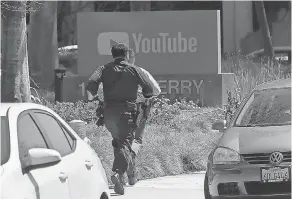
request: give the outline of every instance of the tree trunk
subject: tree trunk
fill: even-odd
[[[2,45],[1,47],[3,59],[1,70],[1,102],[30,102],[30,86],[28,65],[27,46],[26,23],[26,11],[25,13],[26,5],[26,1],[9,1],[5,3],[9,5],[9,7],[15,9],[12,11],[6,9],[2,9],[3,35]]]
[[[77,13],[80,12],[94,12],[94,2],[82,1],[62,1],[58,2],[58,27],[59,47],[67,46],[72,45],[77,45]]]
[[[270,33],[269,26],[267,19],[265,10],[263,1],[255,1],[255,6],[258,19],[262,33],[264,42],[264,48],[265,52],[268,56],[269,58],[273,58],[274,56],[274,52],[272,42],[272,38]]]
[[[76,17],[74,16],[70,16],[71,10],[71,1],[61,1],[59,2],[58,3],[58,16],[57,14],[58,20],[58,24],[57,22],[58,30],[58,35],[59,39],[58,42],[59,47],[70,45],[69,43],[70,39],[69,38],[71,29],[70,28],[67,21],[69,20],[70,21],[72,17]]]
[[[45,88],[51,88],[53,84],[54,78],[54,69],[58,67],[58,51],[57,28],[57,1],[44,1],[42,8],[38,11],[31,13],[30,20],[30,27],[28,39],[29,41],[28,45],[29,55],[29,60],[32,76],[36,81],[40,85]]]

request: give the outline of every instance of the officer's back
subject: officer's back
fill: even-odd
[[[116,46],[112,51],[114,61],[99,67],[95,72],[90,78],[87,86],[87,90],[91,92],[92,94],[96,94],[100,83],[102,83],[103,87],[104,99],[105,103],[123,102],[130,101],[136,101],[137,97],[138,89],[139,84],[142,88],[142,92],[145,97],[151,97],[153,94],[153,86],[147,75],[141,68],[129,63],[128,60],[130,55],[124,52],[128,51],[127,46],[121,44]]]
[[[137,71],[137,67],[134,67],[136,66],[130,64],[124,60],[120,58],[119,58],[115,60],[115,61],[105,65],[104,68],[102,76],[103,76],[103,86],[104,96],[105,102],[116,102],[135,101],[137,98],[137,93],[139,82],[140,84],[139,77]]]

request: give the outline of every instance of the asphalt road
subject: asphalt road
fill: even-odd
[[[148,198],[155,199],[182,199],[180,198],[187,199],[204,199],[203,185],[204,181],[204,173],[195,173],[191,174],[175,176],[170,176],[159,178],[146,180],[138,182],[135,186],[125,186],[125,195],[121,196],[122,195],[116,195],[111,188],[111,198],[113,199],[117,198],[118,199],[150,199]]]

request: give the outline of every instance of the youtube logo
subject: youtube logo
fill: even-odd
[[[100,55],[111,55],[111,48],[114,44],[122,42],[128,45],[129,47],[129,36],[127,33],[123,32],[103,32],[98,35],[97,41],[97,45],[98,51]]]
[[[129,46],[130,38],[131,35],[131,42],[133,40],[135,53],[146,53],[144,54],[153,53],[171,53],[169,54],[176,53],[184,53],[188,52],[195,53],[198,47],[198,43],[197,38],[193,37],[184,37],[181,31],[174,34],[166,33],[158,33],[158,35],[150,38],[143,36],[143,33],[141,32],[129,34],[125,32],[104,32],[99,34],[97,39],[98,45],[98,51],[100,55],[111,55],[111,48],[114,44],[122,42],[125,43]]]

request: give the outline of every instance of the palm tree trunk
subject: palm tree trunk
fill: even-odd
[[[9,1],[5,3],[8,5],[7,8],[2,8],[3,36],[1,47],[3,59],[1,70],[1,102],[30,102],[30,86],[28,65],[27,46],[26,23],[26,1]],[[8,10],[8,8],[12,8],[14,10]]]

